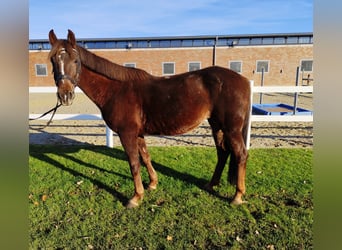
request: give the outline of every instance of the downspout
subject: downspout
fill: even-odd
[[[217,47],[218,36],[216,36],[213,49],[213,60],[212,65],[215,66],[216,64],[216,45]]]

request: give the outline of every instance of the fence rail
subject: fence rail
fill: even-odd
[[[271,122],[313,122],[313,115],[255,115],[251,115],[249,123],[249,127],[246,143],[248,150],[250,146],[251,123],[260,121]],[[313,93],[313,86],[254,86],[254,82],[250,80],[251,86],[251,104],[253,104],[253,94],[256,93]],[[55,114],[54,119],[57,120],[102,120],[101,114]],[[56,93],[56,87],[29,87],[29,93]],[[114,144],[113,139],[113,133],[107,125],[106,127],[106,145],[109,147],[113,147]],[[29,118],[35,118],[40,116],[40,114],[29,114]],[[51,115],[46,115],[48,116],[41,118],[44,120],[50,119]],[[77,93],[84,93],[78,88],[76,88],[75,91]]]

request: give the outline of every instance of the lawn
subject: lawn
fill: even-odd
[[[223,175],[220,186],[216,188],[215,193],[207,193],[203,187],[211,178],[216,162],[216,153],[214,148],[202,147],[150,147],[154,167],[158,171],[159,185],[156,191],[146,191],[144,200],[138,208],[128,210],[124,206],[133,193],[133,182],[125,155],[122,148],[109,148],[97,146],[38,146],[30,145],[29,160],[29,244],[30,249],[44,248],[49,249],[225,249],[308,249],[313,248],[313,204],[312,149],[251,149],[248,163],[246,182],[247,192],[245,199],[249,202],[241,206],[232,206],[228,204],[234,193],[234,188],[227,183],[227,168]],[[148,183],[147,171],[143,168],[142,173],[144,184]]]

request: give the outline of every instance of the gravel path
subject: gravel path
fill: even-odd
[[[91,144],[96,145],[106,145],[105,125],[103,121],[81,121],[69,120],[59,121],[55,120],[49,126],[42,130],[36,130],[41,126],[46,124],[46,121],[31,121],[29,131],[29,144],[50,144],[73,145]],[[277,122],[253,122],[251,133],[251,148],[294,147],[313,147],[313,123],[304,122],[302,123]],[[145,136],[147,145],[154,146],[171,146],[175,145],[190,146],[214,146],[210,128],[206,120],[197,128],[186,134],[178,136]],[[54,94],[39,94],[30,94],[30,113],[42,113],[55,105],[56,98]],[[76,98],[72,106],[59,108],[58,113],[99,113],[95,105],[90,102],[83,94],[79,94]],[[263,103],[270,103],[281,102],[293,105],[293,96],[289,95],[271,94],[264,94],[263,99]],[[312,95],[301,95],[298,101],[298,107],[313,110]],[[121,145],[118,136],[114,133],[114,146]],[[259,96],[254,97],[255,102],[259,100]]]
[[[101,121],[54,121],[50,126],[40,131],[36,129],[47,122],[37,122],[31,126],[29,133],[29,140],[30,144],[50,144],[73,145],[87,144],[100,145],[106,145],[105,123]],[[251,148],[280,147],[313,147],[313,128],[312,123],[278,123],[256,122],[252,124],[251,137]],[[214,146],[214,144],[209,125],[205,122],[201,126],[186,134],[178,136],[145,136],[147,145],[160,146],[171,146],[175,145],[190,146]],[[121,145],[118,136],[114,133],[114,146]]]

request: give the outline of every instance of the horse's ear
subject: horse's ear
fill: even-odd
[[[51,29],[49,33],[49,40],[51,45],[52,45],[58,40],[55,34],[53,29]]]
[[[68,37],[67,35],[68,40],[71,44],[73,48],[76,48],[76,39],[74,34],[69,28],[68,30]]]

